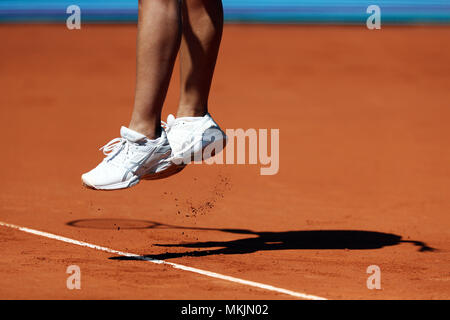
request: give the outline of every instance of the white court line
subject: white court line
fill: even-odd
[[[304,299],[313,300],[328,300],[321,297],[298,292],[276,287],[269,285],[224,275],[217,273],[169,262],[149,258],[139,255],[120,251],[76,240],[61,236],[28,228],[6,223],[0,221],[0,226],[10,228],[24,232],[60,241],[72,244],[90,248],[127,257],[132,257],[139,260],[142,260],[157,264],[161,264],[170,266],[174,268],[199,274],[210,277],[241,284],[266,290],[280,293]]]

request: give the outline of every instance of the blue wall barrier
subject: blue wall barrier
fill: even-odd
[[[369,5],[380,5],[382,23],[450,23],[450,0],[374,0],[370,1],[362,0],[223,0],[226,22],[274,23],[364,23],[369,15],[365,12]],[[63,22],[67,19],[66,9],[69,5],[76,4],[82,9],[82,22],[137,22],[137,0],[0,0],[0,22]]]

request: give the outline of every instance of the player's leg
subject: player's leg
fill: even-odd
[[[222,35],[223,23],[223,9],[221,0],[184,0],[182,6],[182,37],[180,53],[181,83],[181,89],[178,113],[176,117],[187,117],[204,116],[208,110],[208,97]]]
[[[137,76],[134,108],[129,128],[123,126],[120,131],[121,137],[112,140],[102,148],[106,156],[100,164],[92,170],[82,175],[82,181],[85,186],[95,189],[112,190],[126,188],[133,186],[143,179],[154,179],[163,175],[167,176],[173,164],[170,160],[172,152],[169,142],[165,133],[161,128],[160,116],[181,39],[181,25],[180,2],[176,0],[140,0],[137,45]]]
[[[136,86],[134,107],[129,128],[145,135],[151,139],[158,137],[161,131],[160,120],[162,107],[165,99],[177,53],[179,49],[181,37],[181,23],[180,2],[177,0],[139,0],[139,12],[137,46],[137,65]]]
[[[208,99],[223,30],[223,10],[221,0],[184,0],[182,6],[182,37],[180,53],[181,81],[181,89],[177,119],[170,115],[168,119],[168,136],[173,152],[173,163],[189,163],[192,158],[199,160],[206,159],[223,149],[226,138],[223,132],[212,118],[208,112]]]

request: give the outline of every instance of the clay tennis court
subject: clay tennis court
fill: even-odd
[[[97,149],[116,136],[121,125],[127,125],[134,97],[136,26],[84,25],[80,31],[68,31],[64,25],[1,25],[0,30],[0,90],[2,151],[0,159],[2,183],[0,189],[0,299],[301,299],[303,295],[331,299],[450,299],[450,59],[450,27],[387,27],[375,32],[362,27],[226,25],[209,106],[222,128],[276,128],[280,130],[280,170],[276,176],[260,176],[260,165],[192,165],[171,178],[144,182],[126,191],[98,192],[82,188],[79,177],[103,158]],[[288,290],[297,296],[182,269],[169,264],[151,263],[153,259]],[[368,290],[366,268],[372,264],[381,267],[381,290]],[[77,264],[81,271],[81,290],[68,290],[66,268]],[[178,75],[175,71],[163,115],[176,112]],[[61,240],[69,239],[110,249],[105,251]],[[139,255],[127,257],[112,250]],[[39,231],[62,237],[54,239]],[[4,224],[30,228],[20,230]]]

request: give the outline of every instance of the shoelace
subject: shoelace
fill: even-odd
[[[168,132],[172,126],[168,126],[170,125],[164,121],[161,120],[162,127],[164,128],[166,132]]]
[[[111,159],[117,154],[125,147],[128,151],[129,144],[129,140],[122,138],[115,138],[99,149],[103,151],[104,155],[107,156],[107,159]]]

